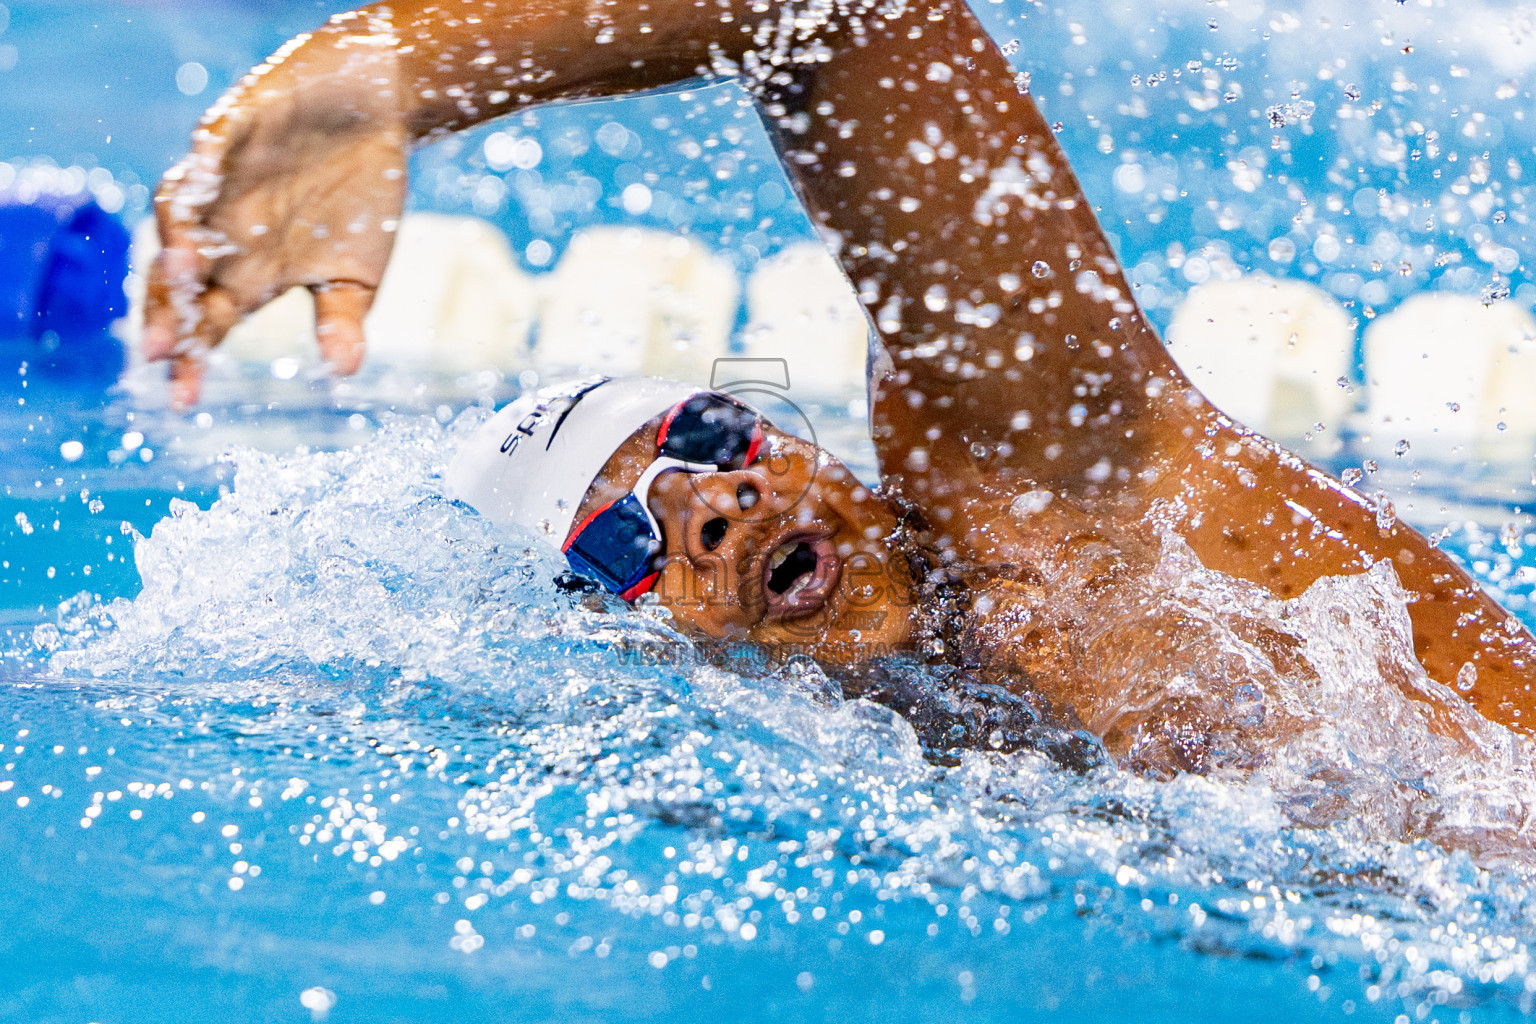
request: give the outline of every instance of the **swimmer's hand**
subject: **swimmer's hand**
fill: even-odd
[[[193,404],[199,395],[207,352],[242,318],[295,285],[309,288],[315,299],[317,335],[324,358],[337,374],[355,373],[364,353],[363,325],[388,261],[405,197],[409,135],[401,108],[398,63],[392,40],[359,14],[340,18],[258,67],[208,112],[194,135],[193,151],[164,177],[154,201],[163,248],[148,277],[143,353],[148,360],[170,359],[173,401],[179,408]]]

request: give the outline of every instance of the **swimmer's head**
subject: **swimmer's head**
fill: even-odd
[[[500,525],[518,527],[561,549],[588,489],[614,452],[639,428],[696,393],[699,389],[675,382],[651,378],[598,378],[547,388],[509,404],[483,425],[454,459],[447,474],[448,493]]]
[[[565,553],[573,571],[632,601],[648,593],[670,610],[679,626],[696,635],[786,646],[832,660],[849,662],[902,645],[910,631],[910,582],[906,559],[896,548],[897,517],[888,504],[860,484],[845,466],[817,446],[781,431],[731,396],[657,379],[599,379],[530,396],[504,408],[477,433],[449,468],[449,492],[497,522],[524,528]]]

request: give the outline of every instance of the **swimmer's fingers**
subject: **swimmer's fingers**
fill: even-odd
[[[315,301],[316,332],[323,358],[336,375],[346,376],[356,373],[362,362],[365,350],[364,319],[372,305],[376,294],[376,288],[354,281],[334,281],[309,287]]]
[[[244,314],[245,310],[226,289],[215,285],[205,289],[198,299],[198,318],[187,336],[177,341],[172,351],[166,354],[170,360],[171,398],[174,407],[182,411],[195,404],[199,398],[206,369],[208,351],[219,343]],[[146,347],[149,334],[146,327]]]
[[[153,263],[147,283],[142,352],[150,362],[171,357],[196,340],[209,347],[217,344],[234,321],[228,321],[222,330],[212,334],[210,322],[224,322],[223,310],[208,311],[207,290],[215,275],[216,258],[230,253],[229,239],[211,223],[222,197],[217,187],[210,189],[210,182],[223,181],[221,169],[227,144],[222,134],[200,131],[192,152],[164,175],[155,195],[154,212],[162,248]]]
[[[171,355],[170,363],[171,404],[175,410],[184,411],[195,405],[199,399],[206,370],[206,351],[197,350]]]
[[[169,232],[162,226],[162,237],[169,237],[169,241],[155,259],[147,281],[144,330],[142,348],[145,358],[153,362],[170,357],[189,342],[192,330],[202,318],[202,308],[211,262],[201,255],[185,233]]]

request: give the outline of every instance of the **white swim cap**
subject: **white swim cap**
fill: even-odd
[[[642,426],[702,389],[659,378],[596,378],[542,390],[510,403],[485,423],[451,461],[446,477],[446,496],[466,503],[497,524],[525,528],[559,550],[565,540],[588,489],[614,452]]]

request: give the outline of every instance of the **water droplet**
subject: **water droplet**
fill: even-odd
[[[1458,673],[1456,686],[1459,691],[1465,693],[1471,691],[1476,684],[1478,672],[1475,665],[1471,662],[1465,662]]]
[[[1022,494],[1015,498],[1010,507],[1011,514],[1018,519],[1027,519],[1044,511],[1052,503],[1054,496],[1051,491],[1036,490]]]
[[[1358,484],[1362,478],[1362,474],[1359,468],[1353,467],[1349,467],[1344,469],[1341,475],[1342,482],[1352,487]]]
[[[1375,505],[1375,519],[1379,530],[1387,531],[1392,529],[1396,521],[1395,507],[1384,491],[1378,490],[1372,498]]]
[[[182,64],[177,70],[175,78],[177,89],[183,94],[189,96],[196,96],[200,94],[206,89],[209,82],[209,75],[205,67],[200,63],[194,61]]]
[[[335,1006],[337,1002],[337,997],[333,991],[317,986],[301,991],[299,998],[302,1007],[310,1011],[313,1021],[324,1021],[329,1013]]]
[[[1052,269],[1046,261],[1040,260],[1034,263],[1031,269],[1033,276],[1038,279],[1043,279],[1052,275]]]
[[[1394,446],[1393,451],[1395,456],[1401,458],[1407,455],[1411,447],[1410,443],[1405,439],[1400,439]]]

